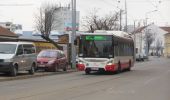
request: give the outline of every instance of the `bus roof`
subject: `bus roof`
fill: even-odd
[[[129,35],[130,34],[122,31],[104,31],[100,30],[102,31],[96,31],[93,33],[80,33],[80,35],[112,35],[116,37],[119,37],[128,39],[132,39],[133,38]]]

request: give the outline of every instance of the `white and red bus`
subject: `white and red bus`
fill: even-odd
[[[78,54],[77,65],[76,65],[79,70],[84,70],[86,74],[88,74],[92,71],[103,71],[114,72],[118,72],[118,73],[125,69],[129,70],[129,72],[131,68],[134,64],[134,43],[132,38],[127,33],[120,31],[101,31],[103,32],[87,33],[80,33],[80,35],[78,39]]]

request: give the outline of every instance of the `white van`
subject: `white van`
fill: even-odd
[[[36,65],[36,52],[34,44],[30,42],[0,42],[0,72],[10,73],[11,76],[16,76],[19,70],[20,71],[27,71],[31,74],[34,74],[35,69]]]

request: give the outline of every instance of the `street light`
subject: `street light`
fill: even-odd
[[[126,33],[127,31],[127,1],[126,0],[124,1],[125,5],[124,3],[125,9],[124,8],[125,13],[125,29],[124,29]],[[121,20],[122,18],[121,19],[122,14],[121,13],[123,10],[119,8],[120,10],[120,30],[122,30]],[[119,3],[120,3],[120,0],[116,1]]]
[[[145,23],[147,27],[147,22],[148,16],[147,15],[154,12],[158,11],[159,10],[154,10],[152,11],[146,12],[145,15],[146,23]]]

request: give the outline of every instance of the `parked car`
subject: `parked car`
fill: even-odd
[[[144,60],[146,56],[145,57],[144,53],[137,53],[136,56],[136,61],[144,61]]]
[[[0,42],[0,72],[4,72],[12,74],[10,75],[12,76],[16,76],[19,70],[20,71],[29,71],[30,74],[34,74],[34,70],[36,65],[36,52],[35,47],[33,43],[25,42]]]
[[[43,50],[38,54],[37,59],[37,68],[40,69],[44,69],[46,71],[58,71],[59,69],[63,69],[63,71],[66,71],[68,66],[68,61],[63,51],[59,50],[54,50],[50,49],[52,50]]]

